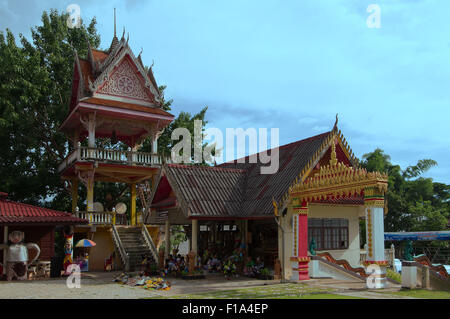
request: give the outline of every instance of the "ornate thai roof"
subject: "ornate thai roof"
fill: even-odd
[[[81,59],[75,51],[74,71],[72,96],[70,109],[72,110],[81,99],[88,97],[95,97],[99,94],[105,94],[117,97],[133,98],[138,100],[145,101],[146,105],[157,108],[161,108],[162,98],[151,68],[146,71],[140,56],[136,57],[129,46],[128,41],[124,36],[119,40],[114,35],[110,48],[106,51],[104,51],[92,48],[88,40],[88,52],[86,57]],[[123,71],[118,77],[117,74],[118,69]]]

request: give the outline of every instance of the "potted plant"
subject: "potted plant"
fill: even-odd
[[[270,270],[267,268],[263,268],[260,273],[259,279],[266,280],[271,280],[272,278],[271,273],[270,275]]]

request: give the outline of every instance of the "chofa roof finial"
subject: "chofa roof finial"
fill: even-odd
[[[116,37],[116,8],[114,8],[114,37]]]
[[[338,119],[338,113],[336,113],[336,119],[334,125],[333,130],[336,130],[337,129]]]

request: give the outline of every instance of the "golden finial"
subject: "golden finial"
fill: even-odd
[[[334,132],[337,128],[338,120],[338,113],[336,113],[336,119],[334,125],[333,130]]]
[[[331,151],[330,166],[335,166],[337,163],[336,150],[335,139],[333,139],[332,142],[331,147]]]

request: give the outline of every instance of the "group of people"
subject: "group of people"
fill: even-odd
[[[245,276],[252,277],[257,277],[261,274],[261,270],[264,269],[264,262],[258,256],[254,262],[251,257],[247,257],[247,261],[243,271]]]
[[[188,272],[188,264],[185,259],[185,257],[179,254],[175,256],[169,254],[169,258],[167,258],[165,262],[165,266],[162,274],[166,276],[170,274],[177,276],[181,274],[183,272]]]
[[[261,274],[261,270],[264,269],[264,263],[259,256],[257,257],[255,262],[251,257],[247,257],[247,262],[244,262],[244,250],[240,248],[236,248],[229,256],[225,256],[222,260],[218,257],[218,254],[210,254],[206,251],[203,259],[206,263],[204,261],[204,269],[209,271],[210,273],[219,272],[223,272],[226,279],[230,279],[233,277],[237,277],[241,274],[245,276],[252,277],[257,277]]]
[[[244,261],[245,251],[242,247],[234,249],[229,255],[221,256],[220,253],[210,250],[206,250],[197,256],[197,265],[196,269],[206,271],[210,273],[223,273],[226,279],[230,279],[242,275],[250,277],[257,277],[261,274],[261,270],[264,269],[264,263],[259,256],[257,257],[255,262],[251,257],[247,257],[246,262]],[[188,261],[189,255],[185,257],[179,254],[175,255],[170,255],[165,261],[165,266],[162,272],[162,276],[172,275],[177,276],[185,272],[186,274],[188,271]]]

